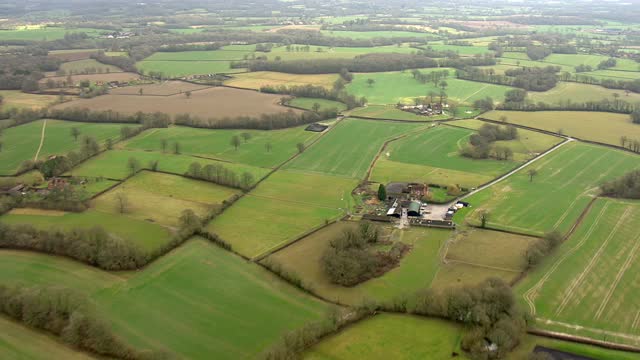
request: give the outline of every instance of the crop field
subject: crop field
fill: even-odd
[[[377,358],[394,359],[450,359],[452,352],[460,352],[459,344],[463,331],[461,327],[451,322],[414,316],[391,314],[381,314],[353,325],[336,335],[329,337],[310,349],[305,355],[305,359],[319,360],[338,359],[373,359]]]
[[[431,91],[438,95],[442,89],[429,82],[424,84],[413,78],[410,71],[402,72],[360,73],[355,74],[353,81],[346,87],[348,92],[358,97],[364,96],[371,104],[382,104],[413,103],[413,99],[418,97],[425,98]],[[454,78],[454,71],[449,68],[450,76],[444,80],[449,84],[445,90],[448,97],[461,103],[472,103],[476,100],[483,99],[488,96],[499,102],[503,101],[505,93],[513,88],[506,86],[475,82],[468,81]],[[444,69],[423,69],[422,73],[428,73],[432,71],[439,71]],[[367,79],[372,79],[376,82],[371,85],[367,84]],[[436,94],[434,101],[440,99]]]
[[[256,181],[265,176],[270,170],[252,166],[218,161],[185,155],[177,155],[168,153],[126,150],[112,150],[103,153],[89,160],[84,162],[70,171],[68,175],[91,177],[102,177],[112,179],[122,180],[131,175],[127,165],[130,158],[137,159],[142,168],[149,169],[149,163],[158,161],[158,170],[180,175],[184,174],[192,163],[197,162],[204,166],[211,164],[222,165],[240,175],[244,172],[248,172],[253,174]]]
[[[347,229],[357,227],[357,222],[342,221],[324,228],[285,248],[267,257],[263,262],[280,265],[284,269],[295,274],[316,293],[326,298],[343,303],[357,305],[366,299],[387,300],[428,287],[438,271],[439,251],[451,233],[447,230],[419,228],[412,228],[408,230],[400,230],[389,227],[384,229],[384,239],[396,242],[402,242],[412,247],[410,252],[403,257],[399,266],[379,277],[353,287],[345,287],[333,284],[329,280],[322,269],[321,260],[324,253],[329,246],[330,241],[338,237]]]
[[[16,209],[1,217],[2,222],[8,224],[29,224],[42,229],[54,229],[69,230],[77,228],[89,228],[99,225],[112,235],[124,239],[138,247],[143,251],[152,251],[163,246],[171,240],[172,233],[167,229],[143,220],[137,220],[125,216],[93,210],[88,210],[81,213],[68,213],[52,211],[34,211],[32,215],[27,211]]]
[[[330,100],[315,98],[294,98],[288,102],[288,105],[309,110],[312,110],[316,103],[320,105],[320,110],[336,109],[339,111],[343,111],[347,109],[346,105],[340,102]]]
[[[34,109],[38,109],[49,106],[56,101],[58,97],[53,95],[44,95],[30,94],[15,90],[0,90],[0,95],[3,99],[0,106],[0,110],[6,110],[14,108],[19,109],[25,108]]]
[[[231,61],[192,61],[186,60],[184,61],[141,61],[136,63],[136,67],[141,71],[148,73],[152,71],[157,72],[170,77],[182,77],[191,75],[210,74],[228,74],[241,72],[245,72],[245,69],[231,68]]]
[[[116,139],[120,133],[121,124],[103,124],[71,122],[56,120],[40,120],[3,130],[3,146],[0,155],[0,174],[9,175],[14,174],[25,160],[44,159],[51,155],[64,154],[81,147],[81,137],[85,135],[93,137],[101,143],[109,138]],[[77,128],[81,134],[76,142],[71,133],[71,128]]]
[[[317,132],[304,131],[306,126],[287,129],[266,131],[254,130],[215,130],[184,127],[174,127],[159,129],[152,129],[128,141],[125,145],[125,149],[161,152],[161,140],[166,140],[168,144],[167,152],[171,150],[178,141],[181,153],[191,155],[241,163],[262,167],[274,167],[284,162],[298,152],[296,144],[301,143],[307,145],[319,136]],[[241,137],[241,143],[237,149],[231,144],[231,139],[235,136]],[[249,139],[245,141],[242,135],[246,133],[250,135]],[[269,143],[271,148],[266,147]]]
[[[97,61],[93,59],[82,59],[84,60],[79,60],[67,62],[61,64],[60,69],[65,71],[68,74],[72,74],[85,72],[89,71],[94,70],[105,73],[116,72],[120,72],[123,70],[115,66],[104,64]]]
[[[640,237],[637,230],[640,225],[640,202],[598,199],[572,236],[568,239],[528,277],[517,288],[523,302],[527,304],[538,320],[536,327],[610,341],[635,345],[640,344],[640,309],[637,302],[637,295],[640,290],[638,252],[640,248]]]
[[[299,86],[306,85],[321,86],[327,88],[331,88],[333,84],[339,77],[337,74],[314,74],[310,75],[298,74],[290,74],[274,72],[261,71],[259,72],[252,72],[233,75],[232,79],[226,81],[225,84],[234,87],[259,90],[262,86]]]
[[[303,235],[316,227],[345,214],[352,206],[351,191],[357,186],[357,181],[349,178],[317,174],[302,173],[295,171],[278,171],[265,180],[254,190],[213,220],[207,227],[207,231],[214,233],[231,244],[234,251],[251,258],[258,257]],[[290,221],[295,217],[296,221]]]
[[[233,195],[241,191],[207,182],[189,179],[179,176],[145,171],[138,174],[117,187],[93,200],[93,205],[97,210],[115,214],[119,213],[118,198],[122,193],[126,197],[128,204],[124,215],[136,219],[173,227],[179,227],[179,218],[183,210],[189,209],[194,211],[197,216],[204,217],[214,208]]]
[[[129,86],[116,88],[110,91],[111,94],[118,95],[141,95],[140,91],[142,88],[142,95],[150,95],[167,96],[181,94],[188,91],[195,91],[209,88],[209,86],[193,84],[182,81],[163,81],[165,82],[147,85]]]
[[[141,95],[105,95],[92,98],[75,100],[54,106],[54,109],[79,108],[87,108],[94,111],[105,111],[110,110],[127,114],[134,114],[139,111],[148,113],[160,112],[172,115],[176,115],[188,113],[192,115],[203,119],[246,116],[259,116],[263,114],[279,113],[292,110],[278,104],[281,95],[265,94],[253,91],[219,87],[194,92],[190,98],[183,94],[162,97]]]
[[[571,142],[564,145],[540,160],[528,166],[505,180],[490,187],[468,198],[474,209],[465,220],[475,224],[479,224],[479,214],[483,211],[487,211],[489,215],[487,227],[508,230],[535,235],[540,235],[555,229],[565,233],[570,229],[592,198],[598,191],[597,186],[606,181],[617,178],[630,171],[640,168],[640,158],[632,154],[599,146]],[[528,169],[536,169],[537,173],[531,182],[528,173]]]
[[[288,169],[293,169],[307,172],[320,173],[362,179],[366,174],[372,162],[385,141],[397,136],[419,129],[421,125],[361,120],[347,119],[334,126],[336,127],[315,144],[309,148],[300,156],[285,166]],[[359,134],[355,138],[353,134]]]
[[[23,325],[17,323],[2,316],[0,319],[0,358],[7,359],[21,359],[44,360],[55,358],[56,359],[83,360],[95,359],[94,357],[74,350],[44,334],[33,330]]]
[[[581,139],[593,141],[619,146],[621,145],[621,136],[627,136],[630,140],[640,139],[640,126],[632,123],[629,115],[599,112],[554,111],[532,112],[500,111],[492,111],[481,116],[493,120],[499,120],[502,116],[506,116],[509,123],[531,127],[553,132],[561,131],[567,135]]]
[[[146,58],[142,61],[148,62],[149,61],[219,61],[242,60],[245,55],[250,55],[252,51],[224,50],[215,50],[211,51],[192,51],[170,52],[157,52]]]
[[[306,322],[317,320],[323,315],[327,306],[301,292],[254,264],[249,263],[201,239],[194,239],[137,273],[125,283],[100,292],[96,296],[96,301],[108,316],[117,332],[139,347],[166,350],[171,354],[186,358],[251,358],[255,356],[286,332],[302,326]]]
[[[634,93],[625,94],[623,90],[609,89],[596,85],[583,84],[570,82],[559,82],[557,86],[550,90],[543,92],[528,92],[527,99],[536,103],[543,102],[550,104],[566,103],[568,101],[576,103],[594,101],[599,101],[603,99],[608,99],[612,101],[616,100],[615,94],[619,95],[619,99],[632,103],[640,103],[640,94]]]

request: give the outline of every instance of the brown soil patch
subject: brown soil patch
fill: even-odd
[[[99,50],[77,50],[79,51],[67,52],[51,52],[47,55],[50,57],[59,59],[67,62],[81,60],[89,59],[92,54],[96,54]]]
[[[63,211],[53,210],[49,210],[30,208],[18,208],[10,211],[10,214],[21,215],[27,215],[50,216],[62,216],[66,214],[67,213]]]
[[[114,89],[109,93],[116,95],[138,95],[141,88],[143,91],[143,95],[155,95],[166,96],[180,94],[189,91],[194,91],[208,88],[208,86],[202,85],[198,85],[181,81],[165,81],[165,82],[147,85],[131,86]]]
[[[112,110],[119,113],[134,114],[139,111],[147,113],[159,112],[174,115],[188,113],[203,119],[244,116],[258,116],[264,114],[269,114],[285,112],[291,109],[278,105],[281,95],[265,94],[253,91],[221,87],[216,87],[193,92],[191,98],[187,98],[184,94],[169,96],[125,95],[105,95],[89,99],[81,99],[57,105],[52,108],[61,109],[74,107],[100,111]],[[293,112],[302,112],[297,110]]]
[[[137,80],[141,77],[137,74],[129,72],[112,72],[110,73],[97,74],[77,75],[72,75],[71,77],[74,83],[78,83],[82,81],[87,80],[94,82],[98,81],[107,82],[116,81],[121,82],[125,82]],[[46,83],[48,79],[56,81],[67,81],[67,76],[51,76],[42,79],[39,81],[41,85],[42,84]]]
[[[281,30],[301,30],[314,31],[318,31],[322,28],[321,27],[320,25],[288,25],[271,29],[270,29],[266,32],[277,32]]]

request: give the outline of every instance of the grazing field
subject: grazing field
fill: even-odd
[[[637,230],[640,225],[640,202],[608,199],[598,199],[575,232],[549,257],[544,260],[517,288],[523,301],[537,318],[536,327],[589,337],[596,339],[636,345],[640,345],[640,308],[637,301],[637,295],[640,291],[640,262],[637,261],[640,248],[640,237]]]
[[[84,162],[69,172],[69,175],[77,176],[98,177],[121,180],[131,175],[128,165],[129,158],[137,159],[142,168],[150,169],[150,162],[158,161],[158,171],[173,173],[180,175],[184,174],[192,163],[197,162],[204,166],[209,164],[222,165],[240,175],[244,172],[248,172],[253,174],[256,181],[265,176],[270,170],[251,166],[206,159],[185,155],[177,155],[168,153],[126,150],[112,150],[103,153],[89,160]]]
[[[25,93],[17,90],[0,90],[0,95],[3,99],[0,105],[0,110],[6,110],[14,108],[19,109],[27,108],[30,109],[38,109],[46,107],[54,103],[59,97],[52,95],[41,95]]]
[[[329,337],[311,348],[305,355],[305,359],[321,360],[338,359],[350,360],[355,359],[450,359],[453,352],[460,352],[459,345],[463,332],[463,328],[452,322],[415,316],[391,314],[381,314],[359,322],[349,327],[337,334]]]
[[[632,140],[640,139],[640,125],[631,123],[630,115],[599,112],[552,111],[532,112],[499,111],[494,111],[481,115],[486,119],[499,120],[502,116],[506,116],[509,123],[531,127],[553,132],[561,131],[567,135],[582,139],[620,146],[621,142],[621,136],[625,136]]]
[[[314,104],[320,104],[320,110],[325,110],[336,109],[339,111],[345,111],[347,108],[347,106],[341,102],[323,99],[315,98],[292,98],[288,103],[288,105],[309,110],[313,110]]]
[[[598,146],[572,142],[564,145],[540,160],[530,165],[503,181],[475,194],[467,199],[475,208],[465,219],[474,224],[479,224],[480,212],[487,211],[489,215],[487,226],[492,228],[508,230],[535,235],[541,235],[554,229],[564,232],[569,230],[592,198],[598,191],[597,186],[608,180],[619,177],[628,172],[640,168],[640,158],[633,154]],[[537,169],[537,174],[530,182],[529,169]]]
[[[594,101],[599,101],[604,99],[608,99],[612,101],[616,100],[614,93],[619,95],[619,99],[632,103],[640,103],[640,94],[634,93],[625,94],[624,90],[609,89],[596,85],[583,84],[570,82],[559,82],[557,86],[550,90],[543,92],[528,92],[527,99],[533,101],[534,103],[543,102],[550,104],[565,104],[569,101],[576,103]]]
[[[246,116],[258,117],[263,114],[271,114],[298,110],[292,110],[278,104],[282,96],[270,94],[264,94],[254,91],[217,87],[194,92],[191,97],[181,94],[164,97],[140,95],[105,95],[87,99],[81,99],[57,105],[53,109],[80,108],[87,108],[94,111],[105,111],[110,110],[127,114],[134,114],[139,111],[147,113],[160,112],[171,115],[188,114],[204,119]]]
[[[0,358],[7,359],[23,359],[40,360],[57,359],[80,360],[97,359],[86,353],[77,351],[54,339],[45,333],[35,331],[1,315],[0,320]]]
[[[110,82],[114,81],[121,82],[129,82],[139,80],[140,76],[137,74],[129,72],[110,72],[112,73],[92,74],[77,74],[71,75],[71,79],[73,82],[73,84],[78,84],[83,81],[98,82]],[[46,84],[48,80],[58,81],[62,82],[66,82],[69,78],[68,76],[49,76],[42,79],[38,82],[42,85]],[[120,88],[112,90],[112,92],[121,89]]]
[[[206,89],[208,86],[189,83],[182,81],[164,81],[164,82],[147,85],[130,86],[117,88],[110,91],[111,94],[118,95],[150,95],[167,96],[181,94],[188,91],[194,91]]]
[[[232,73],[245,72],[245,69],[231,68],[231,61],[141,61],[136,63],[137,68],[145,73],[153,72],[161,73],[165,76],[174,77],[182,77],[191,75],[208,74],[227,74]]]
[[[261,167],[275,167],[299,152],[295,144],[300,143],[307,145],[319,136],[319,133],[304,130],[306,126],[287,129],[265,131],[255,130],[220,130],[200,129],[185,127],[173,127],[161,129],[151,129],[141,136],[133,138],[124,145],[126,149],[162,152],[162,141],[166,139],[168,146],[167,151],[171,151],[177,141],[180,145],[180,153],[248,164]],[[230,143],[234,136],[240,137],[241,143],[237,149]],[[250,137],[246,140],[241,136],[248,133]],[[270,150],[267,145],[271,146]]]
[[[233,75],[232,79],[225,81],[225,84],[234,87],[259,90],[262,86],[301,86],[306,85],[321,86],[328,89],[332,87],[334,82],[340,77],[336,74],[314,74],[310,75],[300,74],[291,74],[263,71],[252,72]]]
[[[361,73],[355,74],[353,81],[346,87],[348,92],[358,97],[364,96],[370,104],[391,104],[404,103],[413,104],[413,98],[424,98],[431,92],[435,93],[434,101],[439,100],[439,95],[442,89],[431,82],[422,83],[414,79],[410,71],[400,72]],[[506,86],[474,82],[454,78],[454,69],[423,69],[422,73],[427,73],[435,71],[449,70],[450,76],[444,80],[449,84],[444,90],[450,99],[463,103],[472,103],[476,100],[483,99],[488,96],[499,102],[503,101],[505,93],[513,88]],[[376,81],[371,86],[367,82],[368,78]]]
[[[285,244],[303,235],[314,228],[345,214],[352,206],[351,192],[358,183],[353,179],[324,175],[303,173],[292,171],[278,171],[265,180],[254,190],[241,199],[210,223],[207,227],[207,231],[214,233],[231,244],[233,250],[247,257],[254,258]]]
[[[124,216],[93,210],[89,210],[82,213],[71,213],[36,211],[32,214],[17,208],[0,218],[0,222],[11,224],[29,224],[42,229],[53,229],[70,230],[78,228],[90,228],[96,226],[100,226],[113,236],[118,237],[132,243],[143,251],[152,251],[167,244],[171,239],[172,233],[167,229],[143,220],[137,220]]]
[[[322,269],[321,258],[332,240],[337,238],[346,230],[357,226],[357,222],[342,221],[325,228],[267,257],[263,262],[280,265],[284,269],[296,275],[319,296],[343,303],[357,305],[361,303],[366,299],[385,301],[401,295],[414,292],[428,287],[438,271],[439,251],[451,233],[447,230],[419,228],[415,227],[408,230],[400,230],[389,227],[383,229],[383,239],[395,242],[402,242],[411,246],[410,252],[405,255],[398,266],[380,277],[371,279],[354,287],[345,287],[331,283]]]
[[[85,59],[79,60],[66,62],[61,64],[59,69],[64,71],[68,74],[75,74],[92,71],[93,72],[105,73],[116,72],[120,72],[123,70],[115,66],[104,64],[97,61],[93,59]]]
[[[319,141],[290,163],[286,165],[286,169],[294,169],[308,172],[321,173],[362,179],[366,174],[372,162],[385,141],[408,132],[419,129],[421,125],[348,119],[340,123]],[[354,137],[354,133],[359,135]]]
[[[128,204],[124,215],[136,219],[173,227],[179,227],[179,218],[183,210],[189,209],[194,211],[197,216],[204,217],[214,208],[233,195],[241,191],[207,182],[189,179],[179,176],[145,171],[138,174],[117,187],[93,200],[93,205],[97,210],[115,214],[119,214],[118,199],[123,193],[127,200]]]
[[[470,129],[440,125],[392,142],[387,147],[374,166],[370,180],[385,183],[395,181],[413,181],[449,185],[456,184],[466,188],[474,187],[487,182],[517,166],[521,162],[532,157],[534,153],[543,151],[557,143],[558,139],[551,136],[540,136],[531,132],[521,132],[519,140],[503,141],[496,145],[509,146],[514,152],[514,160],[502,161],[490,159],[473,159],[465,157],[459,154],[460,149],[467,145],[469,136],[475,132]],[[477,126],[472,120],[465,120],[461,121],[470,125]]]
[[[46,159],[49,155],[65,154],[81,147],[81,136],[93,136],[100,144],[109,138],[116,139],[120,133],[121,124],[104,124],[71,122],[56,120],[39,120],[3,130],[3,145],[0,154],[0,174],[9,175],[14,174],[19,168],[23,161],[37,159]],[[76,142],[71,133],[71,128],[77,128],[81,134]]]
[[[303,293],[256,265],[249,263],[202,239],[194,239],[132,276],[127,282],[98,293],[95,300],[108,317],[117,332],[138,347],[165,350],[175,357],[195,359],[200,358],[232,359],[253,358],[287,332],[303,326],[307,322],[318,320],[328,307],[324,304]]]
[[[349,114],[353,116],[376,119],[402,120],[405,121],[421,121],[421,122],[445,119],[450,117],[448,115],[426,116],[419,115],[397,109],[395,105],[369,105],[352,110]]]
[[[453,284],[460,285],[476,284],[489,277],[498,277],[507,282],[511,282],[525,270],[526,266],[525,254],[528,247],[537,240],[536,238],[494,231],[475,229],[464,229],[451,238],[446,246],[443,257],[443,262],[440,266],[432,284],[433,288],[445,288]]]

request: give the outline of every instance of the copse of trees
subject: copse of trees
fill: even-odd
[[[130,72],[137,72],[137,69],[135,65],[135,60],[129,57],[125,56],[107,56],[102,50],[97,53],[91,55],[91,58],[101,63],[118,67],[125,71]]]
[[[293,127],[336,117],[338,112],[334,109],[320,110],[318,113],[308,112],[297,113],[290,110],[286,112],[270,114],[263,114],[258,117],[251,117],[247,116],[203,119],[191,116],[188,114],[177,115],[174,120],[175,125],[179,125],[199,128],[220,129],[250,129],[269,130]]]
[[[619,198],[640,199],[640,169],[627,174],[620,178],[603,184],[601,187],[602,195]]]
[[[255,181],[253,174],[246,172],[239,175],[234,171],[220,164],[208,164],[204,166],[197,162],[193,162],[189,167],[185,175],[192,178],[208,181],[221,185],[240,189],[247,190],[251,188]]]
[[[27,54],[15,55],[4,55],[0,57],[0,90],[13,90],[38,91],[38,81],[44,77],[44,72],[51,71],[55,71],[59,68],[61,61],[55,58],[47,57],[46,53],[42,55],[31,55]]]
[[[552,53],[551,49],[545,46],[541,46],[531,45],[526,47],[526,51],[527,55],[530,59],[535,61],[544,59],[546,57]]]
[[[484,159],[492,157],[498,160],[508,160],[513,157],[513,152],[508,146],[492,146],[493,142],[507,140],[513,140],[518,138],[517,128],[511,125],[501,126],[490,124],[484,124],[477,133],[470,136],[469,144],[464,148],[460,150],[461,155],[475,159]]]
[[[557,231],[552,232],[548,233],[542,238],[537,241],[533,242],[527,249],[525,253],[527,268],[530,269],[537,265],[561,243],[563,239],[563,235]]]
[[[481,69],[473,67],[469,67],[456,71],[456,76],[461,79],[498,84],[511,86],[533,91],[546,91],[556,86],[557,82],[557,78],[556,73],[560,71],[560,68],[555,66],[548,66],[543,68],[537,67],[533,67],[510,69],[506,70],[504,75],[497,74],[494,69]]]
[[[146,360],[166,358],[164,354],[148,351],[139,351],[117,336],[110,327],[97,313],[86,296],[66,288],[56,287],[32,287],[0,285],[0,312],[9,317],[33,328],[51,333],[68,345],[102,356],[130,360]]]

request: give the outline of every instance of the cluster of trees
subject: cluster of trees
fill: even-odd
[[[46,160],[40,160],[36,161],[32,160],[27,160],[22,163],[19,169],[20,173],[36,168],[46,177],[58,176],[64,173],[83,161],[98,154],[101,150],[100,146],[97,142],[94,137],[88,136],[83,136],[81,139],[81,145],[79,150],[70,152],[65,156],[56,156]]]
[[[325,273],[331,282],[344,286],[352,286],[382,274],[396,265],[409,247],[401,242],[396,242],[388,252],[375,252],[370,249],[371,245],[379,242],[379,231],[377,227],[369,222],[364,221],[359,224],[358,230],[347,230],[339,237],[331,241],[329,246],[322,257],[322,265]]]
[[[556,73],[560,71],[560,67],[551,66],[543,68],[533,67],[510,69],[506,70],[504,75],[497,74],[494,69],[482,69],[471,67],[466,67],[462,70],[456,71],[456,77],[463,79],[511,86],[533,91],[546,91],[556,86],[557,82],[557,78]]]
[[[621,198],[640,199],[640,170],[639,170],[628,173],[623,177],[606,183],[601,186],[602,194],[606,196]]]
[[[557,247],[563,240],[562,234],[556,231],[548,233],[542,238],[537,241],[533,242],[527,249],[525,255],[526,260],[527,264],[527,268],[531,269],[543,260],[545,256],[551,253],[551,251]]]
[[[319,98],[341,102],[347,105],[348,110],[358,107],[366,105],[366,98],[358,98],[353,95],[347,93],[344,89],[344,77],[353,77],[348,71],[344,76],[337,80],[332,89],[328,89],[321,86],[306,85],[292,86],[279,85],[281,86],[264,86],[260,88],[260,92],[266,93],[290,95],[298,97]],[[334,112],[337,114],[337,109],[324,109],[331,111],[323,116],[324,119],[332,117]]]
[[[189,167],[185,175],[192,178],[208,181],[221,185],[240,189],[247,190],[251,188],[255,182],[255,178],[253,174],[249,172],[243,172],[240,176],[234,171],[220,164],[208,164],[204,166],[197,162],[193,162]]]
[[[443,80],[449,77],[449,70],[435,70],[425,74],[414,68],[411,72],[413,78],[422,83],[432,82],[435,86],[439,86]]]
[[[337,116],[336,110],[329,109],[327,110],[321,110],[317,113],[311,112],[296,113],[292,110],[280,113],[268,114],[263,114],[259,117],[255,117],[243,116],[232,118],[227,117],[223,118],[217,118],[203,119],[185,114],[176,116],[174,120],[175,125],[179,125],[199,128],[220,129],[250,129],[269,130],[293,127],[301,125],[308,124]]]
[[[576,73],[586,72],[590,72],[594,70],[593,69],[591,65],[579,64],[581,65],[576,66],[575,69]]]
[[[617,62],[615,58],[609,58],[609,59],[601,61],[597,66],[598,71],[599,70],[603,70],[614,67],[616,66]]]
[[[0,57],[0,90],[21,90],[30,92],[39,90],[39,86],[38,81],[44,77],[43,72],[50,71],[55,71],[59,68],[60,60],[47,57],[46,54],[38,56],[24,54],[22,55],[5,55]]]
[[[129,72],[137,72],[137,69],[135,65],[135,60],[129,57],[125,56],[108,56],[102,51],[99,52],[91,55],[91,59],[92,58],[101,63],[109,65],[112,65]]]
[[[137,350],[115,334],[108,324],[95,310],[86,296],[66,288],[56,287],[33,287],[0,285],[0,312],[9,317],[33,328],[46,331],[53,334],[66,344],[102,356],[130,360],[148,360],[166,358],[165,354],[148,351]]]
[[[388,304],[381,305],[382,309],[391,311],[402,312],[425,316],[433,316],[446,318],[466,325],[470,328],[463,337],[461,345],[462,349],[469,352],[472,358],[484,359],[491,358],[496,359],[503,358],[518,345],[525,334],[527,322],[526,315],[518,308],[517,303],[510,287],[502,279],[490,278],[476,285],[449,288],[444,290],[426,289],[406,298],[399,298]],[[498,347],[495,351],[487,350],[487,339]]]
[[[526,47],[526,51],[527,55],[530,59],[535,61],[544,59],[546,57],[552,53],[551,49],[545,46],[541,46],[531,45]]]
[[[484,124],[477,133],[470,136],[469,144],[464,148],[460,150],[461,155],[475,159],[484,159],[492,157],[498,160],[508,160],[513,157],[513,153],[512,149],[506,146],[492,146],[493,142],[507,140],[513,140],[518,138],[517,128],[511,125],[501,126],[490,124]]]

